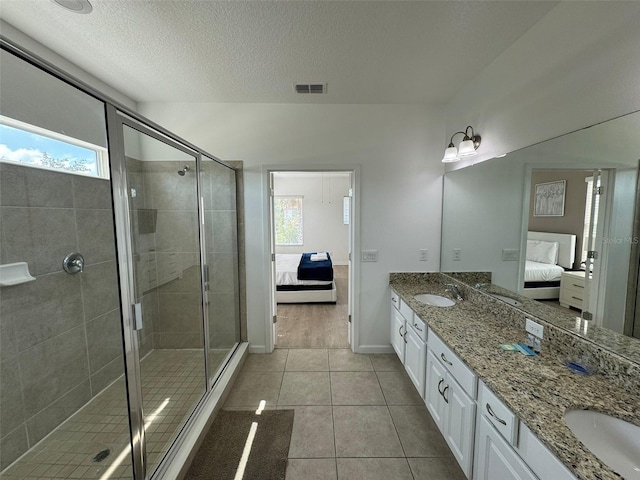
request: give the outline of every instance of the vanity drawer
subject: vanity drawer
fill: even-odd
[[[401,299],[400,300],[400,311],[404,318],[412,325],[413,325],[413,321],[414,313],[412,309]]]
[[[482,413],[491,423],[507,442],[514,446],[517,446],[519,420],[516,416],[482,381],[480,381],[478,395],[478,408]]]
[[[476,399],[477,387],[476,377],[472,370],[458,358],[444,342],[431,330],[429,333],[429,348],[446,369],[454,376],[456,380],[463,389],[472,399]]]
[[[400,298],[398,294],[393,290],[391,290],[391,301],[394,307],[399,310],[400,306]]]
[[[427,327],[425,323],[418,315],[414,313],[413,320],[411,324],[415,332],[416,332],[423,342],[427,342]]]

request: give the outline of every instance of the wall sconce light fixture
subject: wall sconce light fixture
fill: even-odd
[[[476,135],[471,125],[466,127],[465,131],[460,131],[453,134],[449,144],[445,151],[442,161],[444,163],[450,163],[459,161],[461,158],[470,157],[476,155],[476,151],[479,147],[481,142],[481,136],[477,134]],[[465,136],[457,149],[453,143],[453,138],[459,134],[463,134]],[[471,131],[471,135],[469,135],[469,130]]]

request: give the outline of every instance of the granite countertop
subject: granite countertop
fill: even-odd
[[[640,426],[640,398],[613,384],[601,375],[584,376],[573,373],[565,367],[561,355],[543,341],[542,355],[529,358],[517,352],[501,350],[498,345],[515,342],[522,343],[526,337],[525,328],[519,329],[496,317],[487,304],[471,299],[446,308],[428,306],[414,300],[412,296],[423,293],[444,294],[446,281],[436,274],[421,275],[413,274],[395,274],[389,285],[401,298],[476,374],[580,480],[619,480],[620,476],[601,462],[570,431],[563,418],[565,411],[575,409],[597,410]]]

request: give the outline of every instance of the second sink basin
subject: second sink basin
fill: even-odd
[[[565,421],[571,430],[582,443],[605,464],[628,480],[635,480],[640,479],[640,427],[608,415],[589,410],[569,410],[564,415]]]
[[[414,299],[419,302],[427,305],[441,307],[447,307],[455,305],[455,302],[448,298],[439,295],[429,294],[420,294],[414,296]]]

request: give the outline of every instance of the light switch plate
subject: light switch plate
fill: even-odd
[[[505,261],[518,261],[519,259],[519,250],[517,249],[503,249],[502,252],[502,260]]]
[[[363,250],[361,253],[361,261],[364,262],[377,262],[378,260],[378,251],[376,250]]]

